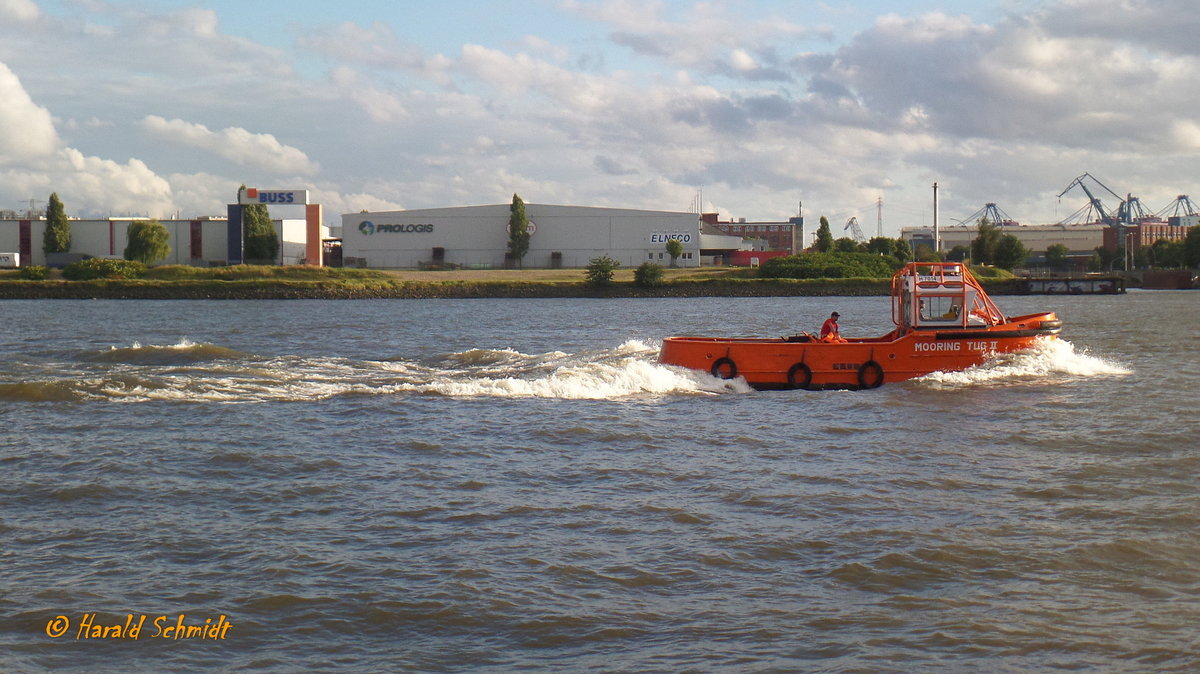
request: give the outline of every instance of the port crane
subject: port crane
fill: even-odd
[[[867,240],[858,223],[856,216],[852,216],[847,221],[843,231],[850,230],[854,240],[861,243]]]
[[[966,218],[958,222],[967,225],[974,225],[984,218],[993,225],[1002,226],[1017,225],[1018,223],[1014,220],[994,203],[988,202],[985,206]]]
[[[1090,222],[1101,222],[1105,224],[1116,224],[1121,222],[1124,214],[1126,201],[1089,173],[1086,172],[1073,180],[1063,191],[1058,194],[1059,199],[1073,188],[1079,186],[1085,193],[1089,200],[1088,204],[1062,220],[1059,224],[1066,224],[1077,221]],[[1089,179],[1117,199],[1122,204],[1119,208],[1121,214],[1113,214],[1103,207],[1103,203],[1089,190],[1085,179]]]
[[[1122,203],[1118,210],[1118,217],[1121,222],[1131,224],[1146,222],[1152,222],[1162,220],[1158,215],[1150,212],[1144,207],[1140,199],[1130,194]]]
[[[1162,209],[1158,211],[1155,216],[1162,217],[1195,216],[1199,214],[1196,206],[1190,199],[1188,195],[1178,195],[1172,202]]]

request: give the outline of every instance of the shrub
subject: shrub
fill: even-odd
[[[648,261],[643,263],[634,271],[634,279],[636,284],[645,288],[649,288],[659,286],[663,284],[663,268],[659,265]]]
[[[45,280],[48,276],[48,267],[40,265],[33,265],[24,267],[19,270],[18,277],[27,280]]]
[[[902,265],[895,257],[866,253],[806,253],[800,255],[777,257],[767,260],[760,268],[760,276],[765,277],[806,279],[817,278],[890,278]]]
[[[612,284],[612,280],[616,269],[620,266],[620,262],[606,255],[601,257],[592,258],[586,268],[585,275],[587,285],[595,287],[606,287]]]
[[[63,277],[70,280],[115,279],[133,279],[142,277],[146,271],[146,265],[135,261],[100,258],[90,258],[67,265],[63,270]]]
[[[385,281],[394,277],[382,270],[322,267],[301,265],[273,266],[240,265],[213,267],[198,267],[186,265],[162,265],[148,269],[142,278],[167,281],[182,280],[219,280],[226,281],[249,280],[269,280],[320,281],[331,280],[362,281],[366,280]]]

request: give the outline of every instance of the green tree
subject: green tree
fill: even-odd
[[[1068,257],[1069,250],[1067,246],[1063,244],[1053,244],[1048,247],[1046,253],[1046,261],[1049,268],[1056,270],[1067,270],[1069,262]]]
[[[154,263],[165,258],[170,254],[169,233],[165,226],[157,220],[147,220],[132,222],[127,231],[127,246],[124,251],[125,260],[137,261],[147,265]]]
[[[586,268],[585,273],[586,284],[593,287],[606,287],[612,284],[615,271],[620,266],[620,262],[606,255],[594,258],[592,258]]]
[[[894,242],[893,256],[902,263],[906,263],[914,259],[914,254],[911,245],[903,239],[895,239]]]
[[[970,256],[971,250],[969,246],[961,245],[955,245],[946,255],[946,260],[952,262],[962,262]]]
[[[665,243],[666,251],[672,259],[670,265],[672,268],[677,267],[677,259],[684,253],[684,247],[681,241],[674,239],[670,239]]]
[[[819,227],[816,234],[816,239],[814,245],[814,250],[821,253],[832,252],[834,247],[834,241],[827,218],[821,215],[819,222]]]
[[[634,271],[634,279],[636,284],[642,287],[649,288],[662,285],[663,281],[663,268],[659,265],[648,261],[643,263]]]
[[[974,264],[998,264],[996,260],[998,246],[1002,235],[1000,229],[986,218],[981,218],[978,222],[978,233],[971,245],[971,257]]]
[[[863,248],[858,242],[851,238],[847,237],[843,237],[835,240],[834,243],[834,251],[848,253],[863,252]]]
[[[243,230],[244,258],[246,262],[262,264],[274,264],[277,258],[279,247],[279,240],[267,208],[265,204],[257,203],[245,207],[243,211]],[[241,186],[240,192],[245,190],[245,186]]]
[[[1149,246],[1140,246],[1133,252],[1133,268],[1138,269],[1148,269],[1151,265],[1151,255]]]
[[[1200,267],[1200,224],[1189,228],[1187,235],[1184,241],[1183,260],[1184,265],[1189,268],[1195,268]]]
[[[44,244],[43,249],[45,253],[64,253],[69,252],[71,245],[71,233],[70,224],[65,214],[63,205],[56,193],[51,193],[46,212],[46,225],[44,233]]]
[[[1150,248],[1151,266],[1168,269],[1183,267],[1184,241],[1169,241],[1165,239],[1158,239]]]
[[[887,256],[895,256],[895,240],[887,237],[872,237],[863,247],[866,252]]]
[[[1004,234],[1000,238],[996,246],[995,256],[993,262],[996,266],[1010,270],[1024,263],[1028,256],[1029,252],[1019,239],[1013,234]]]
[[[530,242],[529,223],[523,200],[515,192],[510,208],[510,218],[508,224],[509,235],[508,246],[508,253],[511,260],[519,267],[523,266],[523,258],[528,251]]]
[[[1110,251],[1103,247],[1098,247],[1094,249],[1094,258],[1099,264],[1097,271],[1103,270],[1112,271],[1117,261],[1122,259],[1120,250]]]
[[[922,243],[917,245],[913,255],[913,261],[922,262],[934,262],[941,261],[941,257],[931,244]]]

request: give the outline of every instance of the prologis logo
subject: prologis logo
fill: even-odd
[[[358,228],[361,233],[367,236],[373,235],[375,231],[375,226],[373,222],[369,221],[362,221]]]

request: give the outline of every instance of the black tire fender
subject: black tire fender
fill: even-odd
[[[715,377],[723,379],[735,379],[738,375],[738,369],[734,361],[726,357],[722,357],[714,362],[711,369],[711,374]]]
[[[805,364],[801,362],[793,365],[789,370],[787,374],[787,380],[790,387],[794,389],[806,389],[811,383],[813,374],[811,369]]]
[[[882,385],[885,377],[883,368],[879,363],[873,360],[868,360],[859,367],[857,373],[858,381],[860,388],[867,389],[876,388]]]

